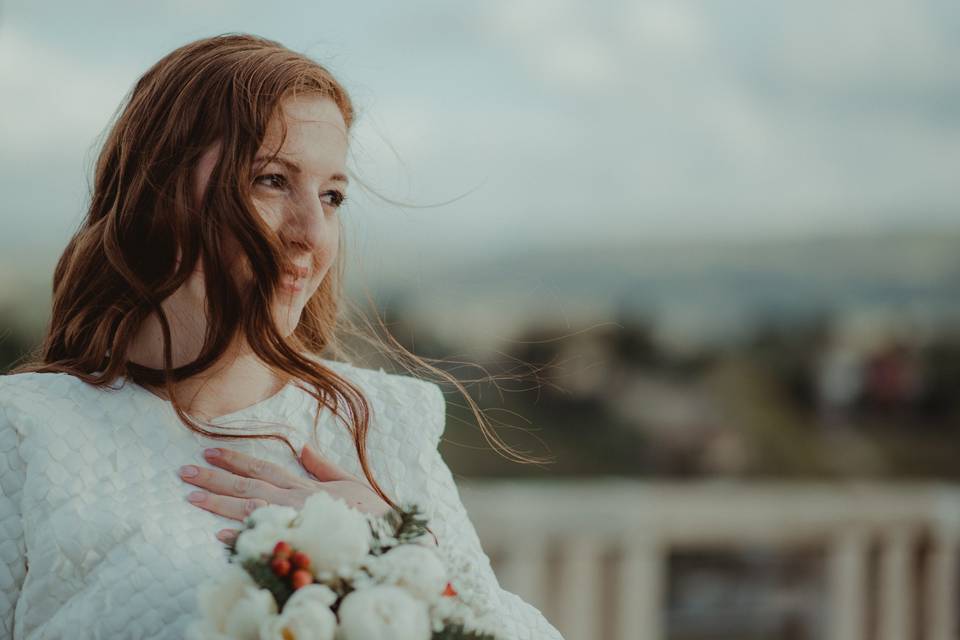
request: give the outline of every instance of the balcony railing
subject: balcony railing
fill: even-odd
[[[669,553],[676,551],[761,548],[783,550],[818,547],[825,553],[827,617],[822,636],[829,640],[957,640],[958,546],[960,539],[960,488],[945,485],[692,483],[668,484],[613,480],[581,480],[537,484],[504,481],[460,483],[461,495],[502,585],[542,610],[567,640],[628,639],[661,640],[667,637],[665,609]],[[612,576],[601,568],[611,553],[617,558]],[[611,598],[596,598],[602,587]]]

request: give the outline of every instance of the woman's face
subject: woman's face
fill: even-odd
[[[345,165],[348,141],[347,128],[338,107],[330,99],[316,96],[304,96],[284,101],[280,114],[270,123],[266,136],[254,162],[251,192],[256,208],[267,225],[279,235],[286,250],[285,260],[292,273],[283,275],[273,305],[274,315],[279,331],[285,336],[292,334],[298,324],[304,306],[317,289],[336,258],[339,239],[338,207],[346,195],[347,182]],[[196,170],[197,199],[201,196],[212,171],[218,150],[216,144],[201,157]],[[232,267],[241,286],[255,278],[246,259],[237,259]],[[243,255],[234,239],[225,237],[229,257]],[[286,123],[286,137],[281,141],[280,117]],[[277,159],[267,162],[275,154]]]

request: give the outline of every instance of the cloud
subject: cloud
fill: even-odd
[[[120,60],[110,31],[89,11],[57,17],[69,30],[54,31],[50,16],[8,21],[0,35],[0,91],[16,98],[0,104],[0,134],[5,142],[0,189],[12,194],[4,206],[48,228],[76,210],[83,157],[139,73],[174,45],[214,32],[251,30],[329,59],[353,93],[360,112],[351,159],[358,173],[387,196],[426,204],[466,196],[445,208],[404,211],[352,193],[350,211],[381,246],[425,247],[448,243],[452,251],[475,252],[500,243],[577,243],[588,237],[620,241],[663,235],[792,233],[838,226],[882,226],[913,220],[939,221],[960,202],[955,172],[960,155],[960,9],[954,0],[815,0],[787,3],[752,0],[724,3],[701,0],[497,0],[466,5],[427,0],[399,5],[383,1],[339,6],[335,16],[317,3],[290,4],[287,17],[252,3],[232,3],[229,15],[175,13],[180,0],[151,5],[152,31],[129,11]],[[67,189],[23,190],[23,184],[72,185]]]
[[[627,70],[615,44],[607,38],[606,25],[597,22],[585,5],[566,0],[547,3],[535,0],[518,0],[514,2],[492,2],[485,5],[487,11],[481,18],[481,26],[490,43],[506,44],[514,49],[519,59],[536,79],[562,92],[589,92],[613,87],[624,80]]]
[[[128,77],[117,73],[117,68],[98,68],[80,63],[67,54],[48,47],[11,26],[5,25],[0,40],[0,93],[6,97],[0,122],[0,135],[9,149],[15,149],[18,154],[48,154],[57,150],[87,142],[91,134],[105,127],[104,114],[112,113],[129,88]]]

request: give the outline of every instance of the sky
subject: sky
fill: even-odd
[[[960,8],[956,0],[732,0],[485,0],[479,3],[442,0],[265,3],[181,0],[61,3],[6,0],[0,8],[0,249],[9,255],[55,258],[83,216],[98,141],[135,80],[162,55],[192,40],[225,32],[250,32],[277,40],[327,66],[348,87],[360,113],[353,131],[349,163],[354,182],[343,215],[350,243],[374,270],[429,259],[437,264],[535,247],[627,246],[664,238],[742,238],[911,227],[956,226],[960,191]]]

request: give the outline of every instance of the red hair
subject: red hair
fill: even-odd
[[[207,431],[187,415],[173,393],[173,383],[199,374],[218,361],[239,333],[257,356],[283,380],[300,379],[321,407],[326,405],[350,426],[363,472],[379,496],[396,508],[372,477],[364,450],[370,410],[361,390],[317,361],[323,352],[341,359],[344,353],[338,334],[343,268],[343,250],[302,312],[300,323],[289,338],[278,333],[269,305],[285,264],[282,242],[260,217],[250,194],[254,158],[264,140],[268,125],[286,98],[304,94],[323,96],[335,102],[349,130],[355,115],[348,93],[322,65],[271,40],[249,35],[231,34],[198,40],[176,49],[152,66],[137,82],[105,140],[96,165],[91,201],[85,218],[60,257],[54,273],[52,317],[44,339],[31,360],[10,372],[67,372],[95,386],[108,385],[121,374],[142,385],[164,385],[178,416],[188,428],[211,438],[269,438],[282,440],[297,458],[296,450],[283,435],[223,434]],[[202,255],[207,299],[208,331],[196,361],[173,369],[170,328],[160,303],[184,284]],[[150,314],[157,314],[164,340],[163,369],[145,368],[126,359],[130,343]],[[406,367],[431,372],[460,389],[487,435],[486,419],[460,383],[452,376],[410,353],[388,335],[385,340],[368,334]],[[232,277],[222,243],[225,232],[234,236],[259,285],[241,293]],[[218,157],[200,203],[194,199],[193,171],[202,152],[219,142]],[[514,452],[493,433],[493,441],[520,462],[542,462]]]

